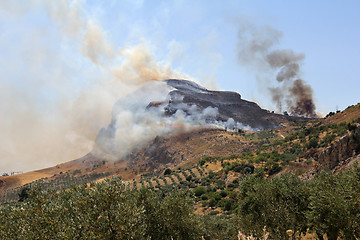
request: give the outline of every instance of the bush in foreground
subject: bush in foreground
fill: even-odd
[[[214,186],[198,187],[191,191],[175,190],[171,189],[155,191],[147,189],[129,190],[122,181],[114,179],[95,184],[77,186],[70,189],[57,192],[53,190],[41,190],[39,186],[31,188],[22,202],[12,203],[0,206],[0,236],[4,239],[192,239],[237,239],[238,232],[257,237],[263,237],[265,227],[271,239],[288,239],[290,233],[294,236],[309,229],[317,233],[320,240],[326,234],[329,240],[338,239],[360,239],[360,168],[356,165],[352,170],[336,175],[326,172],[321,173],[311,181],[302,181],[291,173],[264,180],[263,174],[257,173],[238,179],[236,188],[216,191],[215,178],[209,178]],[[198,215],[194,213],[195,200],[201,201],[205,201],[203,206],[220,207],[227,215],[221,215],[221,211],[215,210],[208,215]]]
[[[199,239],[203,233],[202,224],[194,213],[192,199],[187,193],[179,191],[172,192],[165,196],[150,190],[129,191],[120,180],[110,180],[100,183],[80,186],[57,193],[53,190],[42,190],[36,187],[31,190],[28,198],[21,203],[16,203],[0,208],[0,235],[5,239],[171,239]]]

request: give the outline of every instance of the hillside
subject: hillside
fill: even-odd
[[[73,184],[79,184],[87,182],[96,181],[112,176],[119,177],[126,181],[135,181],[139,182],[144,174],[150,174],[161,175],[166,168],[172,169],[183,168],[193,168],[201,161],[205,161],[208,166],[202,171],[207,172],[212,171],[217,172],[222,170],[223,166],[212,163],[218,159],[223,163],[225,159],[239,163],[247,163],[263,169],[268,176],[278,172],[291,172],[302,174],[304,178],[308,178],[325,168],[329,167],[335,171],[342,169],[347,165],[352,163],[354,159],[358,159],[358,147],[350,145],[346,148],[343,143],[342,148],[336,147],[345,141],[349,141],[351,135],[347,123],[357,124],[360,113],[360,105],[358,104],[327,118],[304,121],[296,121],[284,123],[282,128],[256,132],[230,131],[209,128],[194,130],[163,137],[157,137],[145,147],[130,154],[126,159],[112,162],[97,158],[90,153],[82,158],[49,168],[12,176],[0,177],[1,185],[2,200],[11,199],[16,199],[21,187],[41,180],[46,187],[66,188]],[[335,158],[326,157],[330,149],[337,149],[335,153],[341,157]]]
[[[241,125],[258,130],[263,130],[276,128],[280,127],[282,123],[297,119],[299,118],[279,114],[271,113],[268,111],[259,107],[256,103],[245,100],[241,98],[241,95],[235,92],[225,91],[211,91],[204,88],[191,81],[183,80],[170,79],[164,81],[170,86],[175,89],[169,93],[170,99],[165,108],[167,109],[167,113],[172,114],[182,108],[182,104],[186,104],[187,106],[194,105],[201,111],[210,107],[218,110],[218,113],[215,117],[217,121],[227,122],[230,118],[234,120],[236,129],[236,123],[241,123]],[[211,117],[206,120],[211,121]]]
[[[210,91],[193,82],[185,80],[168,79],[163,81],[159,81],[146,85],[135,92],[118,101],[114,106],[113,119],[109,126],[99,132],[93,151],[82,158],[52,167],[13,176],[0,177],[0,190],[8,190],[15,189],[39,179],[45,179],[50,182],[55,181],[65,173],[73,175],[78,178],[92,176],[90,179],[98,179],[98,174],[113,175],[120,175],[126,179],[134,178],[136,171],[152,171],[169,164],[175,165],[181,162],[198,158],[204,155],[213,154],[217,155],[239,153],[247,144],[245,139],[235,138],[221,130],[228,129],[234,131],[244,129],[250,131],[252,127],[256,130],[263,129],[269,129],[281,127],[288,122],[294,120],[301,120],[301,118],[275,114],[261,108],[255,103],[241,99],[240,93],[221,91]],[[142,112],[149,115],[157,113],[152,128],[156,125],[159,136],[147,139],[142,145],[142,149],[130,149],[126,156],[118,157],[117,151],[124,147],[116,145],[114,137],[120,120],[116,118],[120,111],[124,111],[125,106],[125,112]],[[138,103],[139,94],[147,99],[146,95],[153,94],[152,102],[147,102],[143,105]],[[133,132],[137,131],[138,125],[146,129],[139,118],[139,122],[133,123],[134,127]],[[132,145],[138,145],[138,139],[143,136],[135,136]],[[110,155],[116,161],[108,161],[106,155]],[[131,128],[125,129],[127,133],[132,132]],[[124,171],[134,167],[138,170]],[[158,94],[157,89],[166,89]],[[162,128],[168,129],[164,135]],[[237,144],[244,145],[238,149]],[[181,142],[186,142],[183,147]],[[166,101],[159,101],[166,98]],[[124,145],[128,142],[124,140]]]
[[[110,217],[119,215],[141,220],[139,224],[154,224],[173,229],[164,235],[181,234],[193,234],[210,239],[234,239],[241,234],[244,239],[250,235],[260,238],[269,235],[275,239],[291,237],[301,239],[323,239],[324,235],[331,239],[352,239],[360,236],[359,183],[360,169],[357,164],[360,160],[360,104],[322,119],[311,119],[284,123],[281,128],[255,132],[235,131],[210,128],[194,129],[167,136],[158,136],[145,147],[133,152],[125,159],[111,162],[97,158],[91,154],[75,160],[46,169],[1,178],[2,188],[0,200],[7,203],[0,208],[0,215],[16,219],[21,209],[23,225],[37,230],[41,236],[58,236],[58,231],[45,230],[25,220],[32,217],[34,211],[41,212],[35,216],[39,219],[53,219],[56,209],[70,209],[75,212],[82,208],[91,209],[94,204],[102,207],[89,211],[79,211],[78,215],[90,220],[92,211],[96,219],[82,224],[88,227],[82,232],[74,231],[66,232],[72,236],[97,233],[97,238],[104,236],[118,236],[131,233],[123,228],[123,223],[112,221],[103,223],[101,228],[98,224],[105,212]],[[62,228],[78,221],[66,212],[59,213],[64,224],[53,224],[49,229]],[[193,228],[183,231],[184,224],[168,224],[176,222],[171,216],[180,216],[187,221],[193,221]],[[127,209],[112,204],[129,204],[136,213],[122,213]],[[162,234],[141,228],[138,231],[147,236]],[[0,230],[10,236],[16,232],[7,227]],[[25,204],[8,202],[19,200],[19,192],[21,197],[26,199]],[[108,227],[119,229],[108,233]],[[7,226],[12,221],[5,221],[2,226]],[[155,217],[160,214],[165,222]],[[70,199],[70,204],[63,199]]]
[[[347,124],[356,124],[360,115],[359,104],[348,108],[342,112],[332,113],[325,119],[310,119],[276,114],[260,108],[257,104],[242,99],[239,93],[223,91],[211,91],[193,82],[185,80],[168,79],[154,84],[146,85],[131,95],[119,100],[114,106],[112,121],[107,128],[100,131],[93,151],[81,158],[61,164],[49,168],[11,176],[0,177],[0,194],[2,201],[15,199],[21,187],[40,181],[48,187],[67,188],[72,184],[78,184],[101,180],[110,176],[121,177],[125,180],[139,179],[142,174],[149,173],[159,174],[167,168],[174,169],[181,167],[194,167],[201,159],[217,159],[230,158],[234,161],[254,164],[258,167],[263,168],[268,175],[281,171],[289,171],[304,174],[304,178],[309,178],[325,167],[340,169],[344,162],[351,163],[350,157],[357,157],[356,153],[352,151],[355,146],[349,144],[351,137]],[[133,149],[124,157],[113,156],[110,162],[105,155],[114,155],[124,146],[117,146],[115,136],[121,120],[117,117],[126,106],[125,111],[142,111],[146,114],[154,115],[156,121],[148,124],[158,124],[157,128],[166,128],[168,132],[148,140]],[[160,86],[166,90],[161,92],[162,96],[157,93],[150,99],[155,100],[144,105],[137,103],[138,95],[151,93]],[[135,127],[141,127],[142,122],[137,122]]]

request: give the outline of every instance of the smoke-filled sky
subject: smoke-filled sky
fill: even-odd
[[[173,77],[194,79],[207,87],[239,92],[244,99],[255,101],[264,108],[272,110],[286,110],[286,105],[295,112],[302,113],[295,105],[300,98],[289,99],[298,88],[307,90],[306,99],[311,98],[316,106],[316,112],[325,114],[359,102],[360,68],[358,57],[360,53],[360,16],[358,12],[360,5],[359,1],[204,1],[149,1],[135,0],[113,1],[92,1],[0,0],[0,172],[25,171],[46,167],[82,156],[92,148],[94,139],[100,128],[107,126],[111,119],[111,109],[118,99],[133,91],[142,83],[161,78]],[[268,57],[280,52],[291,54],[292,60],[282,65]],[[250,50],[246,46],[260,46],[257,41],[261,43],[262,48],[255,51],[258,55],[243,55]],[[289,81],[279,81],[284,75],[292,77]]]

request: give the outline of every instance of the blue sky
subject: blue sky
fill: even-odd
[[[112,1],[112,3],[95,1],[88,1],[85,6],[89,14],[100,21],[112,41],[119,47],[129,44],[133,44],[143,40],[152,46],[158,61],[168,61],[172,46],[177,46],[178,52],[171,66],[205,83],[210,79],[216,79],[217,86],[221,89],[237,91],[246,99],[258,101],[263,107],[274,108],[265,96],[263,92],[259,92],[254,73],[237,63],[237,42],[238,22],[243,19],[257,25],[268,25],[282,32],[283,36],[276,48],[291,49],[299,53],[304,53],[306,57],[302,67],[302,77],[313,87],[315,100],[318,106],[318,111],[323,112],[334,111],[337,107],[342,110],[348,106],[359,102],[360,74],[360,62],[358,58],[360,54],[360,16],[358,12],[360,5],[360,1],[179,1]]]
[[[262,106],[269,109],[276,108],[256,80],[256,73],[239,64],[237,60],[237,36],[240,22],[244,20],[258,26],[268,25],[282,32],[282,37],[275,48],[282,49],[291,49],[306,56],[301,69],[301,77],[313,87],[317,111],[324,113],[345,108],[349,105],[358,103],[360,84],[358,78],[360,71],[358,57],[360,53],[360,17],[358,13],[360,2],[356,1],[208,1],[149,1],[141,0],[107,1],[84,0],[76,2],[90,18],[98,22],[106,34],[107,40],[117,48],[123,48],[145,42],[155,56],[156,60],[162,63],[171,63],[171,67],[193,78],[209,87],[214,86],[210,82],[215,81],[218,89],[237,91],[246,99],[258,102]],[[39,45],[56,54],[76,60],[67,65],[57,59],[39,62],[48,65],[47,71],[73,72],[67,77],[76,78],[82,85],[91,80],[73,65],[79,64],[84,68],[93,69],[81,59],[80,51],[73,46],[69,47],[56,29],[44,10],[38,7],[28,12],[20,8],[19,12],[26,12],[25,16],[15,15],[3,18],[0,24],[2,42],[0,58],[13,68],[18,68],[25,64],[22,51],[29,36],[33,37],[32,44]],[[10,68],[6,73],[8,79],[21,78],[21,73]],[[51,90],[40,92],[45,95],[51,95]],[[15,63],[9,64],[9,57]],[[20,84],[26,84],[23,80]]]
[[[264,86],[261,73],[238,63],[238,34],[241,25],[269,26],[283,34],[273,49],[291,49],[306,56],[302,62],[300,75],[313,89],[317,111],[324,114],[359,102],[360,77],[360,24],[360,1],[259,1],[233,1],[187,0],[161,1],[131,0],[113,1],[78,0],[36,1],[6,0],[0,2],[0,131],[2,135],[0,142],[0,169],[7,171],[29,170],[46,167],[80,157],[89,152],[100,128],[107,126],[111,117],[111,109],[117,99],[132,89],[128,81],[139,81],[139,76],[149,79],[164,75],[159,73],[175,71],[201,83],[207,87],[239,92],[244,99],[257,102],[261,107],[276,111],[276,106],[271,101],[267,87],[276,87],[278,83],[274,79],[267,79],[268,86]],[[88,32],[94,34],[85,41]],[[141,65],[137,65],[137,60],[143,61]],[[115,82],[118,77],[124,82]]]

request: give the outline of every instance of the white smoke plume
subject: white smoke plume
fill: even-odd
[[[169,63],[161,64],[155,59],[154,55],[145,43],[125,48],[117,48],[108,40],[106,31],[97,23],[96,19],[89,17],[79,2],[66,0],[52,1],[35,1],[0,1],[0,21],[7,24],[12,23],[14,27],[7,29],[9,33],[17,36],[17,41],[4,37],[0,40],[3,47],[3,54],[10,57],[5,61],[1,60],[3,67],[0,71],[2,84],[0,96],[1,103],[0,108],[0,130],[2,137],[0,148],[0,171],[26,171],[46,167],[80,157],[92,149],[94,141],[99,130],[110,122],[112,108],[117,99],[133,91],[143,83],[159,79],[184,77],[172,70]],[[22,27],[28,16],[40,14],[45,18],[44,10],[51,23],[51,28],[40,26]],[[76,55],[71,52],[81,53]]]
[[[79,1],[61,0],[53,1],[39,0],[15,1],[0,1],[0,21],[8,21],[14,24],[13,30],[27,20],[28,14],[35,18],[39,14],[51,22],[50,26],[36,26],[20,28],[15,35],[21,40],[13,42],[10,38],[5,43],[3,49],[9,52],[7,56],[15,56],[13,61],[1,61],[7,66],[0,70],[0,77],[5,80],[0,93],[0,114],[6,117],[0,118],[0,130],[2,137],[0,148],[0,168],[4,171],[24,171],[46,167],[80,157],[90,151],[105,159],[118,159],[124,157],[132,151],[143,146],[157,136],[179,131],[185,131],[204,126],[210,126],[230,129],[247,128],[231,119],[224,122],[214,120],[218,114],[217,108],[207,108],[201,111],[195,106],[181,105],[174,115],[164,117],[166,113],[165,105],[158,108],[146,108],[151,101],[165,101],[171,89],[164,83],[153,80],[173,78],[189,78],[171,69],[171,63],[159,63],[145,41],[135,46],[115,46],[109,39],[107,33],[95,19],[89,16]],[[11,73],[20,73],[16,81],[3,69],[10,69]],[[292,74],[285,71],[284,75]],[[97,135],[96,145],[93,144]],[[100,131],[105,126],[109,127]]]
[[[112,117],[112,122],[108,127],[101,130],[98,136],[92,153],[100,158],[104,158],[108,160],[116,160],[123,159],[132,152],[143,147],[156,137],[181,132],[191,131],[198,128],[207,127],[226,129],[233,131],[240,129],[252,129],[248,126],[245,126],[240,123],[236,122],[231,118],[224,122],[216,119],[219,115],[218,108],[209,106],[201,111],[198,106],[184,103],[182,95],[172,94],[174,89],[162,81],[154,81],[145,84],[134,92],[118,100],[114,107]],[[169,102],[172,103],[170,108]]]

